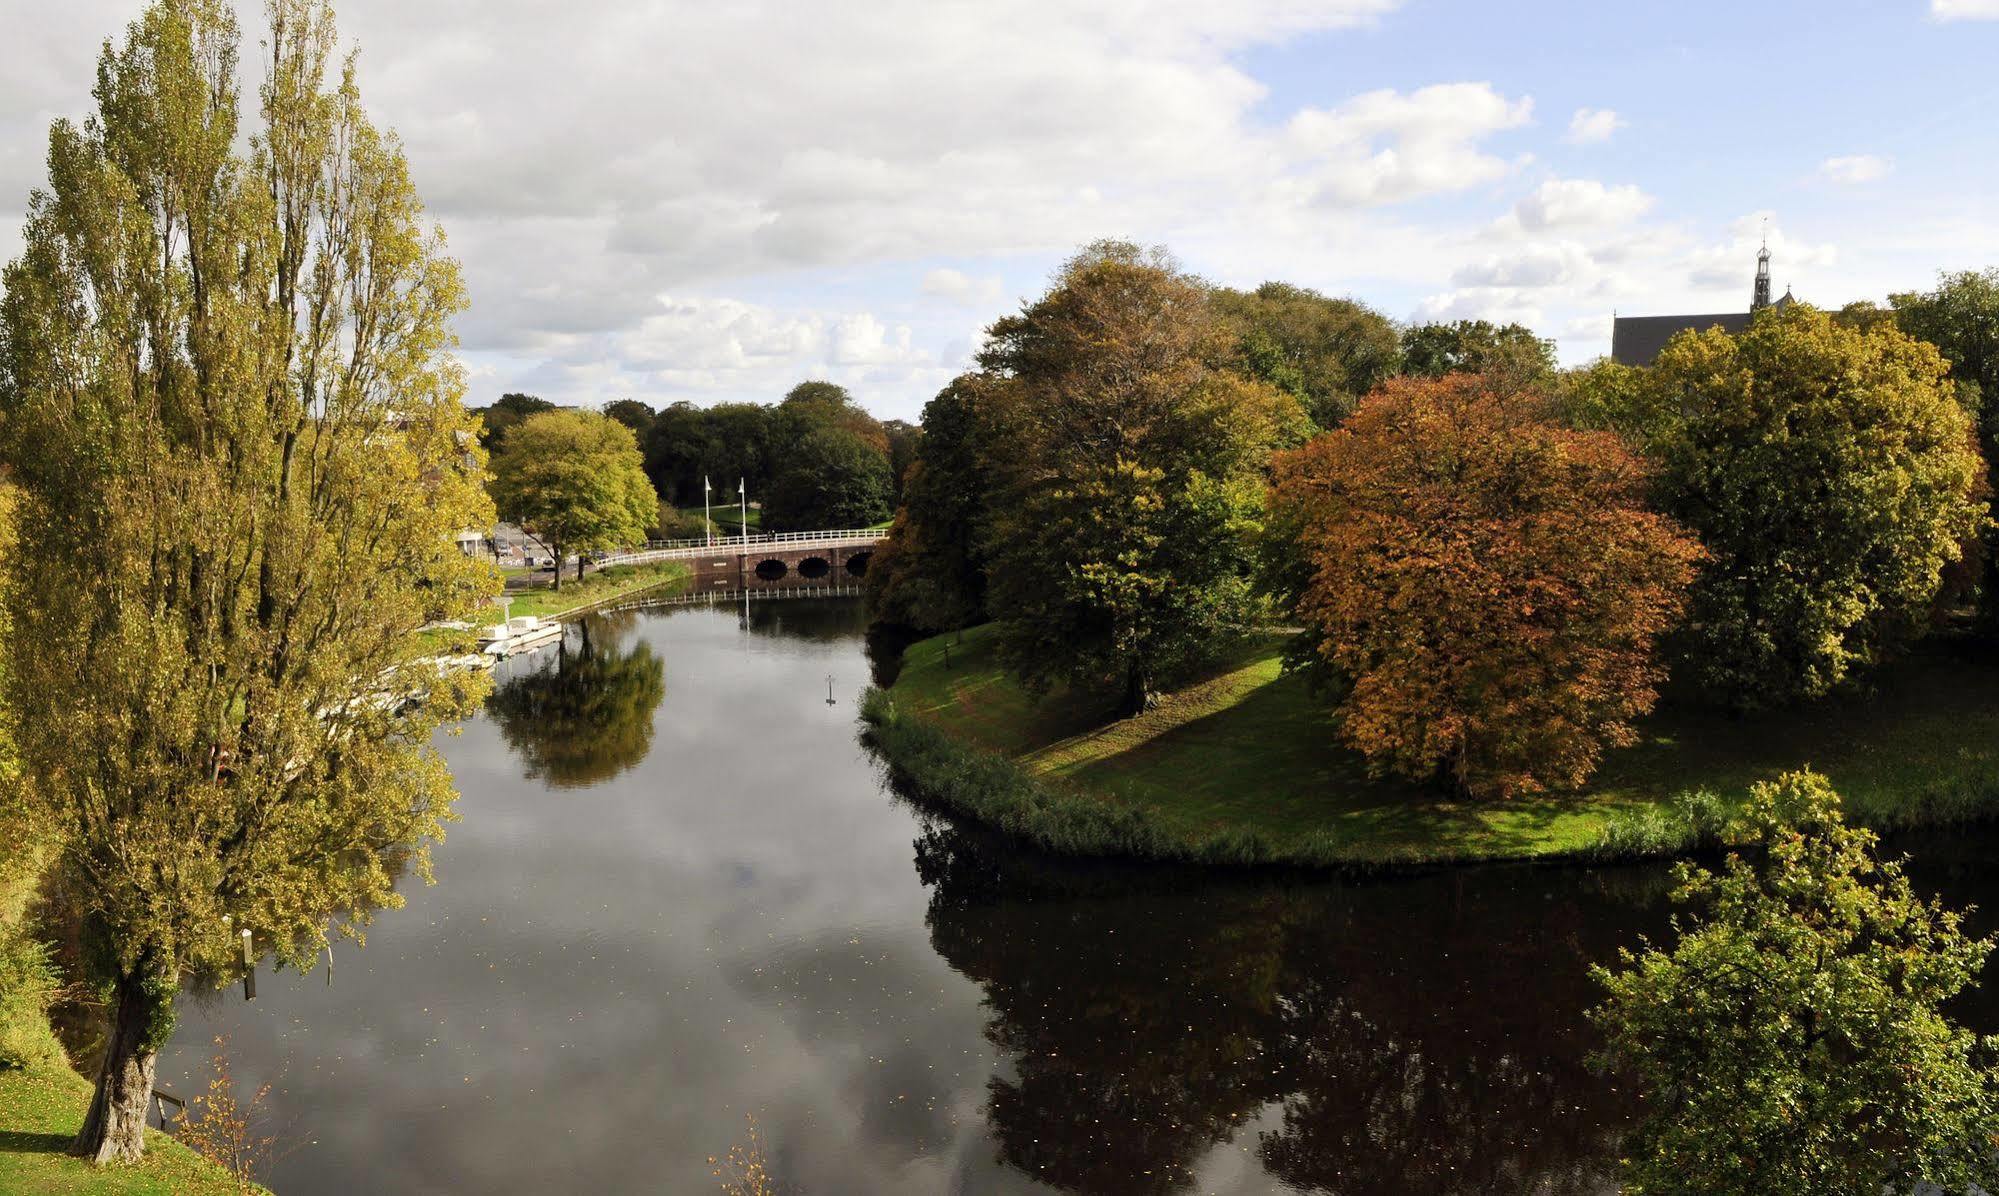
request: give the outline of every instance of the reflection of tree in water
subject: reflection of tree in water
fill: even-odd
[[[578,647],[572,650],[566,633],[553,659],[499,684],[486,705],[506,742],[521,756],[528,776],[558,788],[581,787],[605,781],[642,761],[651,747],[654,713],[664,695],[663,665],[643,639],[630,652],[618,652],[614,642],[599,643],[614,625],[602,620],[584,620]]]
[[[1601,890],[1588,873],[1490,872],[1355,885],[1284,878],[1228,877],[1053,860],[936,822],[917,841],[917,870],[932,892],[927,918],[934,946],[952,966],[982,986],[992,1015],[987,1034],[1010,1062],[989,1084],[988,1116],[1004,1162],[1065,1192],[1146,1193],[1187,1190],[1203,1156],[1273,1110],[1277,1128],[1245,1139],[1273,1175],[1301,1189],[1331,1192],[1593,1192],[1605,1189],[1628,1106],[1612,1086],[1587,1072],[1585,1009],[1597,998],[1585,968],[1656,918]]]

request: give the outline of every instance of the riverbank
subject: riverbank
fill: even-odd
[[[581,580],[567,579],[559,591],[544,585],[510,592],[508,612],[511,616],[533,615],[545,619],[564,619],[601,605],[647,590],[685,581],[692,576],[690,568],[682,562],[668,561],[641,565],[617,565],[587,575]]]
[[[1878,672],[1868,693],[1842,696],[1799,709],[1746,719],[1687,709],[1662,711],[1640,725],[1641,743],[1612,752],[1582,793],[1480,803],[1447,799],[1410,784],[1371,779],[1358,755],[1338,745],[1331,716],[1300,677],[1279,671],[1280,637],[1266,636],[1140,718],[1107,721],[1100,702],[1060,692],[1037,704],[998,667],[989,627],[912,644],[892,690],[870,692],[862,709],[875,750],[918,794],[1056,851],[1225,863],[1267,863],[1368,868],[1499,860],[1632,857],[1672,854],[1715,840],[1752,783],[1807,764],[1829,776],[1857,821],[1885,830],[1963,822],[1999,814],[1999,666],[1989,659],[1932,651]]]
[[[72,1193],[78,1196],[147,1196],[233,1194],[243,1190],[226,1173],[164,1133],[148,1132],[145,1158],[138,1165],[97,1167],[67,1153],[93,1096],[93,1083],[73,1070],[49,1025],[40,995],[48,981],[26,919],[41,853],[23,850],[19,857],[0,862],[0,1193]]]

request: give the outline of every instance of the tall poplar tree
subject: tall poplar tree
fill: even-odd
[[[464,305],[458,269],[423,216],[399,143],[368,122],[324,0],[271,0],[256,129],[239,145],[238,26],[219,0],[158,0],[100,60],[93,117],[51,129],[48,185],[31,198],[22,257],[6,269],[0,311],[0,452],[20,485],[19,547],[4,563],[6,698],[14,718],[24,799],[41,807],[65,837],[57,875],[84,914],[85,962],[111,1008],[105,1059],[76,1150],[99,1161],[140,1156],[156,1054],[171,1033],[176,990],[189,978],[237,973],[241,932],[288,964],[304,966],[335,932],[356,935],[373,910],[398,904],[395,877],[428,874],[427,847],[451,812],[453,781],[430,743],[435,727],[468,711],[476,688],[421,661],[416,627],[487,592],[491,571],[455,551],[452,530],[491,520],[447,320]]]

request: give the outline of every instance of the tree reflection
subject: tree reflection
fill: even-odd
[[[987,1114],[1004,1162],[1066,1192],[1161,1193],[1190,1189],[1205,1154],[1226,1142],[1253,1150],[1270,1173],[1300,1190],[1348,1193],[1385,1191],[1582,1193],[1607,1190],[1628,1105],[1614,1087],[1584,1069],[1589,1032],[1581,1014],[1596,997],[1585,969],[1657,916],[1588,873],[1496,871],[1347,885],[1320,880],[1234,876],[1056,860],[938,821],[916,843],[918,873],[931,890],[927,919],[935,949],[983,989],[991,1015],[987,1035],[1008,1061],[990,1082]]]
[[[566,634],[553,658],[496,686],[486,706],[508,745],[522,758],[527,776],[557,788],[583,787],[607,780],[643,761],[651,746],[654,714],[664,695],[663,665],[643,639],[629,652],[618,652],[615,643],[598,643],[614,625],[599,620],[594,641],[591,619],[580,623],[580,645],[572,650]]]

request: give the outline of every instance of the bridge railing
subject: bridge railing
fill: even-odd
[[[597,562],[600,567],[658,559],[670,555],[691,555],[710,550],[724,550],[822,543],[876,543],[887,536],[886,529],[869,528],[756,534],[670,540],[648,541],[646,549],[605,555]]]

